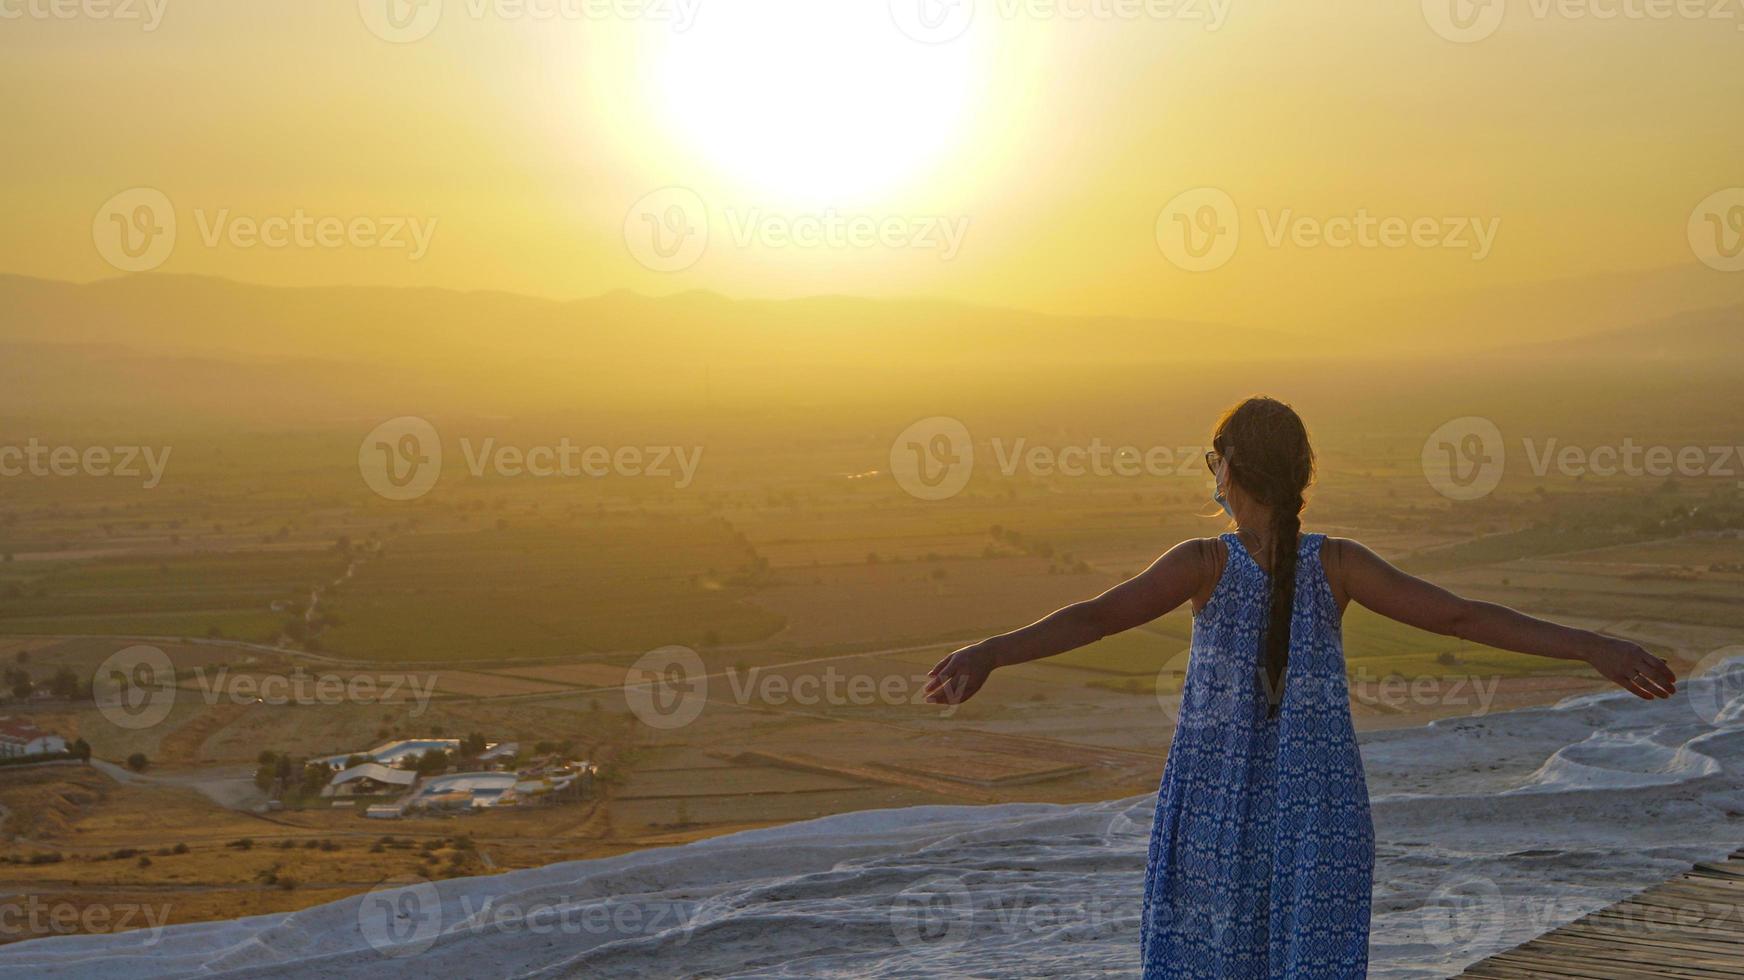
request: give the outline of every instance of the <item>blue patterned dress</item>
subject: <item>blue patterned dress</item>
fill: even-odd
[[[1268,619],[1270,581],[1235,533],[1222,535],[1229,555],[1211,598],[1194,618],[1190,658],[1177,726],[1160,786],[1148,858],[1141,944],[1144,978],[1352,978],[1366,975],[1374,845],[1368,795],[1349,710],[1339,611],[1319,557],[1324,534],[1301,535],[1285,695],[1277,717],[1268,719],[1258,671],[1262,658],[1260,639]]]

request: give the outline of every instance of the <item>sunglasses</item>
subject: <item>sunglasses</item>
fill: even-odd
[[[1206,451],[1204,459],[1208,468],[1215,475],[1225,459],[1224,455],[1216,449]]]

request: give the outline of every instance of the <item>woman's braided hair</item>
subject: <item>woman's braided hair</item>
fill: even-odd
[[[1229,478],[1258,502],[1271,508],[1271,589],[1268,625],[1263,637],[1264,661],[1263,683],[1268,699],[1268,716],[1276,716],[1283,694],[1283,680],[1288,662],[1301,514],[1305,503],[1304,494],[1314,478],[1315,462],[1306,427],[1289,405],[1268,397],[1251,397],[1227,412],[1214,429],[1213,446],[1228,460]]]

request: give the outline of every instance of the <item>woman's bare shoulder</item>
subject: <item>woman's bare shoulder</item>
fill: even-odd
[[[1227,556],[1227,547],[1222,538],[1214,536],[1188,539],[1177,546],[1190,549],[1206,568],[1219,568]]]
[[[1361,542],[1351,538],[1335,537],[1328,535],[1321,546],[1322,565],[1330,581],[1342,586],[1346,575],[1354,570],[1365,572],[1383,571],[1390,568],[1389,564]]]
[[[1191,552],[1196,560],[1199,570],[1199,587],[1196,592],[1196,605],[1206,599],[1220,577],[1228,558],[1227,544],[1220,537],[1203,537],[1185,540],[1175,547]]]
[[[1345,571],[1353,564],[1362,561],[1364,557],[1372,555],[1370,551],[1355,539],[1330,535],[1325,535],[1320,549],[1321,565],[1328,579],[1336,589],[1342,589]]]
[[[1330,556],[1335,560],[1353,560],[1361,557],[1374,555],[1374,552],[1360,542],[1353,538],[1325,535],[1322,545],[1322,552]]]
[[[1218,556],[1225,553],[1225,544],[1220,537],[1201,537],[1184,539],[1170,548],[1166,554],[1181,554],[1203,559]]]

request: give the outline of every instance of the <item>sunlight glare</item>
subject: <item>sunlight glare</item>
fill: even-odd
[[[943,46],[921,44],[905,36],[892,21],[885,4],[825,2],[817,0],[764,0],[705,10],[690,30],[665,37],[655,72],[661,83],[661,112],[674,137],[729,178],[786,202],[857,199],[888,192],[924,177],[964,135],[978,78],[976,47],[968,37]]]

